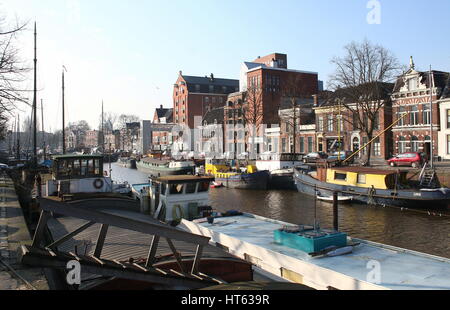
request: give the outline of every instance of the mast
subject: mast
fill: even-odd
[[[65,93],[64,95],[65,87],[64,76],[64,72],[66,69],[63,65],[62,76],[62,142],[63,156],[66,152],[65,141],[65,103]]]
[[[46,148],[45,137],[44,124],[44,120],[43,103],[43,99],[41,99],[41,113],[42,131],[42,138],[43,152],[44,160],[46,160]]]
[[[36,23],[35,21],[34,28],[34,88],[33,109],[33,168],[37,168],[37,43],[37,38]]]
[[[102,121],[101,125],[101,129],[102,135],[101,133],[102,138],[101,142],[103,143],[101,143],[102,147],[102,151],[104,155],[105,152],[104,133],[104,114],[103,103],[103,99],[102,101],[102,112],[101,119]]]
[[[17,117],[17,125],[16,129],[17,133],[17,150],[16,148],[17,154],[17,159],[19,160],[21,159],[20,154],[20,114],[18,114]]]

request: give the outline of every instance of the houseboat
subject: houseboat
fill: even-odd
[[[406,175],[406,171],[401,172],[392,170],[384,170],[361,167],[336,167],[328,168],[318,167],[316,172],[302,169],[296,169],[294,176],[297,188],[299,192],[314,196],[331,196],[335,191],[341,196],[353,196],[353,201],[377,205],[382,205],[406,208],[447,208],[450,203],[450,188],[422,188],[417,184],[407,181]]]
[[[296,188],[293,175],[294,175],[294,168],[303,165],[303,154],[287,153],[283,153],[279,154],[275,153],[266,153],[260,155],[260,159],[256,161],[256,168],[260,171],[266,170],[270,172],[270,177],[268,183],[268,189],[279,189],[296,190]]]
[[[178,161],[161,159],[149,158],[144,158],[135,162],[138,170],[153,176],[157,177],[171,175],[180,175],[195,174],[195,170],[196,164],[192,161]]]
[[[179,223],[181,219],[192,220],[209,216],[212,210],[209,200],[209,191],[211,182],[214,180],[212,177],[188,175],[174,175],[155,178],[150,178],[150,182],[148,186],[141,186],[140,195],[141,204],[147,203],[146,207],[142,207],[143,212],[148,213],[155,218],[168,223],[175,224]]]
[[[49,175],[41,175],[42,180],[41,191],[43,197],[65,201],[69,201],[73,203],[79,202],[86,204],[120,204],[126,207],[136,207],[136,202],[127,196],[131,191],[129,184],[117,184],[113,182],[107,171],[104,171],[103,164],[103,155],[61,155],[53,157],[52,173]]]
[[[216,184],[222,185],[227,188],[240,189],[265,190],[267,189],[270,174],[268,170],[258,171],[255,165],[247,165],[243,167],[228,165],[224,160],[208,159],[205,166],[205,171],[206,175],[214,176]]]

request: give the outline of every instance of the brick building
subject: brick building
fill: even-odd
[[[156,109],[154,114],[152,128],[152,150],[158,150],[156,151],[164,150],[168,149],[172,142],[172,130],[174,126],[173,121],[173,108],[164,108],[161,104],[160,107]]]
[[[194,129],[196,125],[194,119],[196,116],[202,119],[208,110],[224,106],[226,102],[228,94],[235,92],[239,90],[239,80],[217,78],[213,75],[202,77],[183,75],[181,71],[174,86],[173,95],[173,119],[174,123],[187,125],[189,128]]]
[[[417,71],[411,56],[410,68],[407,72],[398,78],[392,96],[393,113],[395,121],[405,114],[409,114],[393,127],[394,151],[397,154],[407,152],[423,152],[429,156],[431,152],[431,141],[433,141],[433,152],[434,156],[443,152],[439,149],[438,138],[438,132],[441,130],[439,101],[442,97],[443,91],[448,81],[449,73],[440,71],[427,71],[423,72]],[[429,101],[432,100],[432,108]]]
[[[339,151],[339,140],[341,144],[340,150],[345,151],[356,151],[368,143],[369,139],[366,133],[359,124],[358,118],[364,121],[364,128],[370,128],[371,126],[369,118],[363,115],[363,109],[357,107],[357,103],[348,102],[345,96],[348,92],[356,93],[356,90],[342,89],[327,95],[328,99],[324,99],[318,106],[314,108],[316,128],[316,151],[328,153]],[[393,88],[393,84],[385,83],[377,83],[377,87],[371,86],[371,89],[376,89],[376,94],[373,95],[374,100],[372,111],[377,110],[377,115],[372,137],[375,138],[378,134],[382,133],[379,137],[374,140],[371,145],[371,160],[378,161],[383,161],[392,155],[392,134],[389,130],[383,133],[384,130],[392,124],[392,104],[390,96]],[[357,157],[361,157],[367,156],[367,147]],[[340,105],[338,99],[342,100]],[[360,113],[359,118],[357,113]]]

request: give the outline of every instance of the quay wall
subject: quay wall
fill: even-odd
[[[5,174],[0,173],[0,268],[0,290],[30,290],[34,289],[41,290],[48,290],[49,288],[47,280],[42,269],[22,265],[17,262],[17,249],[22,245],[30,245],[32,240],[14,185],[13,181]]]

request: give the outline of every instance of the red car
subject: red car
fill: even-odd
[[[425,160],[421,154],[416,152],[413,152],[409,153],[405,153],[397,155],[392,158],[388,160],[388,164],[393,167],[406,165],[407,166],[411,166],[414,168],[418,168],[422,166]]]

